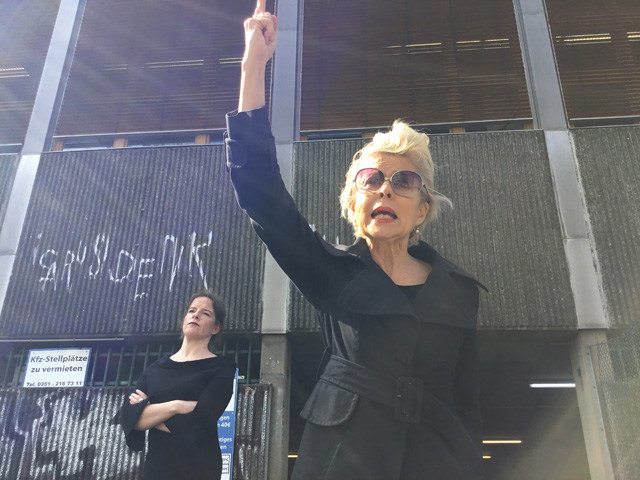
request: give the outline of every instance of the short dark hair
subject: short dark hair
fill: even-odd
[[[223,299],[215,293],[209,290],[203,290],[193,294],[190,298],[187,304],[183,315],[179,322],[180,331],[182,327],[182,323],[192,303],[196,298],[205,297],[211,300],[213,307],[216,324],[219,325],[220,329],[218,333],[212,336],[209,342],[209,350],[213,351],[214,348],[223,330],[226,314],[226,308]],[[182,339],[184,335],[181,331],[180,338]]]

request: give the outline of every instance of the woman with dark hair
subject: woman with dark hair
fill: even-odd
[[[306,424],[292,476],[294,480],[476,480],[482,478],[482,424],[478,399],[476,331],[479,282],[420,239],[423,227],[450,201],[435,190],[433,165],[427,136],[398,121],[388,133],[380,133],[353,158],[340,199],[343,215],[352,225],[356,242],[351,246],[330,244],[312,230],[297,209],[282,180],[276,158],[276,150],[265,104],[265,66],[276,50],[278,19],[265,11],[264,0],[259,0],[254,16],[245,21],[245,44],[238,111],[227,115],[227,163],[239,204],[250,217],[254,228],[282,269],[317,311],[326,349],[318,382],[302,412]]]
[[[135,392],[131,394],[122,408],[121,423],[125,433],[127,445],[134,450],[143,450],[145,442],[145,431],[149,430],[149,443],[141,478],[150,480],[175,479],[219,479],[221,475],[222,461],[218,439],[217,422],[231,399],[236,366],[232,358],[217,356],[209,349],[222,330],[225,316],[225,308],[221,298],[209,291],[194,294],[190,299],[187,310],[181,322],[182,346],[174,355],[161,358],[147,368],[138,379]]]

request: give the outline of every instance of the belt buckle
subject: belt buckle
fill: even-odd
[[[396,382],[395,401],[394,416],[396,420],[407,423],[419,423],[421,419],[423,400],[424,383],[422,379],[411,377],[398,377]]]

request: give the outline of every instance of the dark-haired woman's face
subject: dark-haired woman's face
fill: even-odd
[[[209,339],[220,331],[220,327],[216,320],[212,300],[206,297],[196,297],[189,307],[183,320],[182,329],[184,336],[190,339]]]

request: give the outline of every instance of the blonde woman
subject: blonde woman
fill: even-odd
[[[228,166],[239,204],[251,218],[253,226],[277,262],[318,313],[326,349],[321,375],[301,415],[307,420],[292,478],[296,480],[411,480],[470,480],[482,478],[481,421],[478,399],[476,328],[479,283],[420,239],[420,231],[448,200],[436,192],[428,137],[397,121],[389,133],[380,133],[353,158],[340,199],[343,215],[351,222],[356,240],[351,246],[330,244],[311,230],[282,183],[265,106],[265,67],[277,44],[277,17],[265,12],[260,0],[254,16],[245,22],[246,47],[242,65],[242,79],[238,111],[227,115],[227,144]]]

